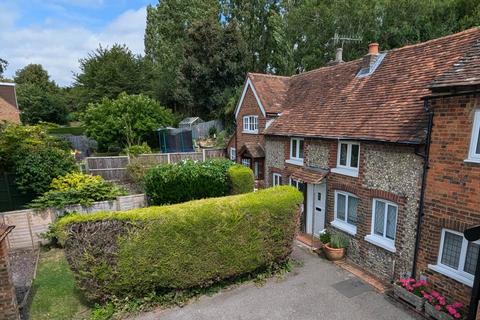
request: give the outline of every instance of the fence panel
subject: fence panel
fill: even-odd
[[[139,163],[146,165],[159,164],[164,164],[168,163],[168,154],[144,154],[137,156],[135,160],[138,164]]]
[[[223,149],[206,149],[204,150],[205,154],[205,159],[214,158],[225,158],[226,156],[225,150]]]
[[[217,120],[213,120],[211,121],[205,122],[197,124],[192,126],[192,138],[196,140],[197,139],[203,137],[205,137],[209,135],[209,131],[211,127],[215,127],[217,129],[217,133],[223,130],[223,125],[221,121]]]
[[[170,153],[170,163],[177,163],[188,159],[198,161],[203,161],[203,154],[200,152],[191,152],[189,153]]]

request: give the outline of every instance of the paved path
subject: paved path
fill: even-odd
[[[374,320],[378,319],[399,320],[408,320],[415,319],[402,309],[395,306],[384,297],[346,271],[340,269],[333,264],[310,253],[304,248],[296,247],[292,256],[298,261],[302,261],[302,266],[297,267],[283,279],[271,279],[265,285],[258,287],[253,284],[247,284],[223,291],[211,297],[205,296],[185,307],[147,313],[131,318],[131,320],[152,320],[156,319],[167,320],[275,320],[308,320],[312,319],[339,320]]]

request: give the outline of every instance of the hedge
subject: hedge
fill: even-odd
[[[254,182],[255,184],[254,178],[253,171],[249,168],[242,165],[233,165],[228,170],[228,175],[231,187],[231,194],[239,194],[251,192],[254,190]]]
[[[197,162],[190,160],[183,161],[176,164],[165,164],[154,167],[148,170],[144,178],[145,191],[150,203],[154,205],[171,204],[179,203],[196,199],[224,196],[229,194],[230,188],[227,172],[229,167],[234,163],[226,159],[211,159],[204,162]]]
[[[79,287],[90,301],[104,301],[114,298],[140,298],[156,293],[210,286],[215,282],[247,274],[286,260],[291,252],[292,244],[298,224],[298,205],[304,200],[299,191],[289,186],[281,186],[247,194],[199,200],[175,205],[145,208],[122,212],[106,212],[87,215],[71,215],[57,221],[57,230],[63,230],[63,237],[67,259],[76,276]]]

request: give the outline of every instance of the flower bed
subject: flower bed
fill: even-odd
[[[418,281],[412,278],[399,279],[394,286],[394,293],[395,297],[401,299],[415,307],[417,311],[422,311],[425,301],[423,293],[424,293],[426,289],[426,281],[422,280]]]
[[[460,309],[463,307],[463,304],[458,302],[447,304],[446,298],[439,293],[433,290],[430,292],[424,292],[423,296],[426,300],[425,307],[425,313],[438,320],[450,320],[463,318],[462,317]]]

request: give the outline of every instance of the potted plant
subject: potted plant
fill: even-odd
[[[423,295],[426,300],[425,305],[425,313],[437,320],[446,320],[461,319],[462,317],[460,309],[463,307],[463,304],[459,302],[455,302],[451,304],[447,304],[446,298],[439,293],[435,291],[425,292],[424,291]]]
[[[420,280],[418,281],[413,278],[402,278],[397,281],[393,286],[394,292],[394,296],[403,300],[415,307],[417,311],[422,311],[425,301],[424,294],[427,288],[426,287],[427,284],[425,280]]]
[[[331,238],[331,235],[329,231],[323,231],[325,232],[321,233],[319,237],[321,244],[322,247],[326,244],[330,242]]]
[[[330,236],[330,241],[327,243],[325,243],[323,249],[328,260],[332,261],[336,261],[342,259],[345,255],[345,251],[349,244],[349,239],[344,234],[336,233]]]

